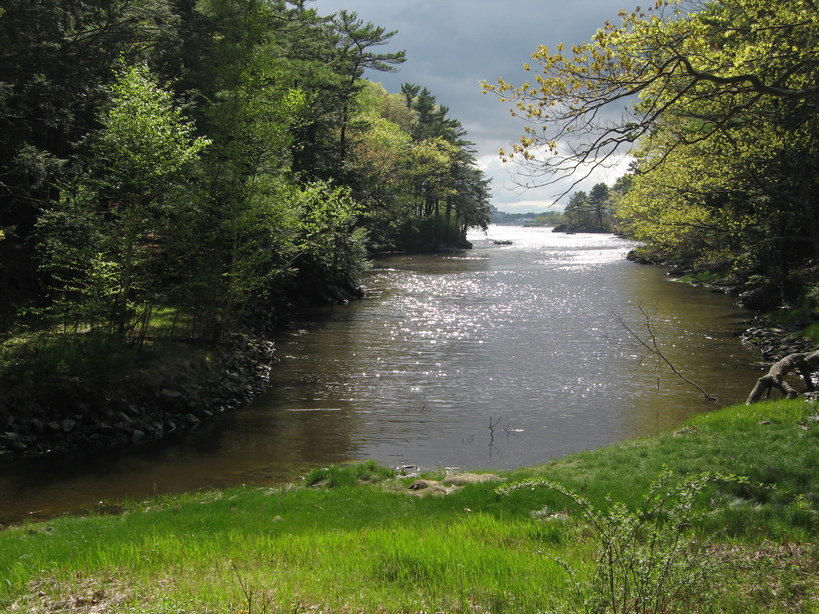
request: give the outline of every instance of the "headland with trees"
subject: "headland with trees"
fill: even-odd
[[[394,33],[346,11],[324,17],[301,2],[273,0],[121,0],[72,3],[9,0],[0,7],[0,295],[1,370],[4,384],[0,410],[1,430],[15,433],[14,417],[35,419],[35,429],[74,431],[78,405],[97,407],[127,375],[166,358],[175,364],[160,370],[176,374],[203,371],[242,335],[266,335],[300,306],[346,301],[359,295],[357,280],[372,253],[397,250],[426,251],[468,247],[466,230],[489,223],[489,183],[477,165],[464,128],[425,86],[407,83],[393,94],[363,75],[395,70],[406,60],[404,51],[389,49]],[[0,443],[14,451],[29,450],[28,434]],[[82,388],[99,388],[100,394],[89,395]]]

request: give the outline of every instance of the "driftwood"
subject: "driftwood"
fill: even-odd
[[[806,390],[811,392],[815,390],[811,377],[811,372],[819,370],[819,350],[811,352],[795,353],[787,355],[772,366],[767,374],[759,378],[745,404],[751,404],[761,400],[764,394],[767,399],[774,388],[781,392],[784,398],[795,398],[799,396],[799,392],[784,379],[789,374],[797,370],[804,381]]]

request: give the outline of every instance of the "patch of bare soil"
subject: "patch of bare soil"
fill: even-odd
[[[28,594],[11,605],[10,612],[31,614],[36,613],[61,614],[65,613],[78,614],[114,614],[122,611],[122,605],[131,598],[131,594],[123,587],[119,581],[112,578],[79,578],[74,582],[67,583],[51,578],[32,583]]]

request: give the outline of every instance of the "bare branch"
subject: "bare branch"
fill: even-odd
[[[638,343],[661,361],[679,378],[698,390],[704,397],[707,402],[714,402],[718,401],[718,397],[709,393],[700,386],[681,373],[661,350],[658,344],[656,336],[654,333],[650,317],[643,307],[639,306],[639,310],[643,316],[648,334],[648,339],[645,339],[640,335],[619,316],[615,312],[611,312],[614,318]]]

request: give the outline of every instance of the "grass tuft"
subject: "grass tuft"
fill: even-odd
[[[305,477],[306,484],[310,486],[320,486],[328,488],[349,487],[355,486],[361,483],[378,483],[395,476],[395,471],[378,464],[374,459],[365,462],[349,465],[334,465],[323,468],[311,470]]]

